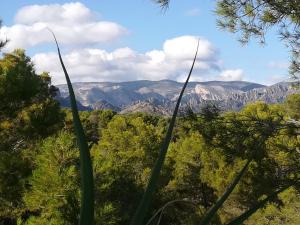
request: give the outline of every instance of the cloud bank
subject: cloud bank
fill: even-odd
[[[197,37],[189,36],[183,36],[171,39],[165,41],[161,50],[153,50],[143,53],[139,53],[127,47],[117,49],[113,51],[109,52],[105,50],[96,48],[91,48],[77,49],[63,55],[65,63],[73,81],[121,81],[143,79],[152,80],[171,79],[181,81],[185,78],[192,63],[197,44]],[[220,68],[216,50],[210,42],[204,39],[200,39],[198,56],[193,75],[193,80],[204,80],[206,75],[212,71],[218,71]],[[56,52],[42,53],[37,54],[32,57],[38,72],[49,71],[52,75],[54,83],[64,83],[64,77],[58,59]]]
[[[10,51],[16,48],[27,48],[54,41],[47,28],[51,28],[55,33],[59,39],[60,43],[73,45],[82,44],[93,44],[109,42],[119,38],[129,32],[123,27],[115,22],[97,20],[96,13],[93,12],[83,4],[78,2],[73,3],[41,5],[32,5],[21,8],[17,13],[15,17],[15,25],[9,27],[5,26],[2,27],[0,33],[0,37],[9,39],[10,41],[4,50]]]
[[[25,6],[18,11],[15,16],[15,24],[11,26],[3,26],[0,31],[0,37],[11,39],[4,51],[11,51],[16,48],[22,48],[26,49],[34,47],[36,52],[47,43],[53,43],[53,39],[47,28],[51,28],[55,33],[62,47],[67,46],[72,51],[66,51],[62,48],[63,58],[70,75],[73,82],[125,81],[142,79],[153,80],[170,79],[180,81],[184,81],[190,68],[196,49],[198,37],[189,35],[172,38],[165,41],[160,49],[153,49],[142,53],[125,46],[111,51],[96,47],[98,44],[111,43],[115,40],[120,38],[129,33],[127,29],[119,24],[114,22],[99,20],[98,14],[79,2],[62,4],[34,5]],[[214,45],[208,40],[204,38],[199,38],[199,48],[197,60],[192,77],[193,81],[203,81],[215,79],[222,80],[239,80],[243,79],[243,71],[239,69],[235,69],[227,70],[223,68],[218,52]],[[54,84],[66,83],[54,46],[53,51],[47,52],[44,51],[31,56],[38,73],[45,71],[50,72]]]

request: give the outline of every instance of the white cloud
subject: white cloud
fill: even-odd
[[[167,57],[181,59],[191,58],[191,53],[195,52],[198,40],[198,38],[194,36],[183,36],[171,39],[170,39],[164,42],[163,49]],[[199,42],[198,58],[203,60],[208,59],[215,56],[216,50],[213,46],[208,40],[201,38],[200,37]]]
[[[73,82],[86,81],[121,81],[143,79],[152,80],[171,79],[181,81],[186,77],[192,63],[196,48],[198,38],[191,36],[183,36],[164,41],[162,50],[154,50],[143,53],[139,53],[129,48],[120,48],[110,52],[101,49],[91,48],[77,49],[63,55],[66,66]],[[195,65],[192,79],[197,80],[210,79],[209,74],[213,71],[219,69],[219,62],[217,58],[217,52],[209,41],[200,37],[199,56]],[[59,64],[57,53],[41,53],[33,56],[33,60],[36,66],[37,72],[49,71],[55,84],[65,83],[65,79]]]
[[[192,8],[194,9],[190,9],[185,12],[185,15],[188,16],[194,17],[195,16],[199,16],[201,12],[199,8]]]
[[[289,63],[287,62],[281,62],[271,61],[268,65],[269,68],[274,69],[280,69],[287,70],[289,66]]]
[[[0,31],[0,37],[9,39],[10,40],[5,49],[6,51],[10,51],[16,48],[26,48],[53,41],[52,37],[46,27],[53,29],[60,43],[73,45],[80,44],[94,44],[112,41],[126,34],[127,30],[119,24],[113,22],[97,20],[95,13],[81,3],[77,2],[73,3],[41,5],[32,5],[21,8],[16,14],[15,19],[16,24],[12,26],[3,26]]]
[[[218,81],[219,80],[226,81],[243,80],[244,76],[244,74],[243,70],[239,69],[235,69],[233,70],[225,70],[221,72],[219,76],[217,76]]]
[[[82,23],[92,21],[94,16],[92,11],[81,3],[77,2],[73,2],[71,3],[67,3],[62,5],[58,4],[40,5],[32,5],[26,6],[20,9],[17,13],[15,17],[15,22],[21,24],[25,24],[30,25],[39,22],[47,22],[51,23],[53,22],[74,24],[75,23]]]

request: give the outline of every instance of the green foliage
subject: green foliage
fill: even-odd
[[[36,75],[32,64],[29,57],[26,56],[24,50],[16,50],[11,54],[5,54],[4,58],[0,62],[0,96],[2,100],[1,109],[0,107],[1,114],[13,116],[15,115],[15,111],[18,111],[25,106],[35,97],[36,97],[40,90],[40,83],[41,79]]]
[[[98,145],[93,147],[92,151],[94,164],[95,182],[97,189],[96,200],[100,206],[108,203],[116,207],[115,217],[119,218],[121,224],[128,224],[133,215],[139,199],[142,195],[143,189],[146,185],[148,181],[151,169],[157,156],[161,138],[156,132],[155,127],[147,121],[148,117],[136,116],[121,116],[117,115],[107,124],[107,128],[103,129],[101,133],[101,140]]]
[[[26,182],[25,178],[30,175],[30,162],[22,157],[23,155],[19,153],[10,152],[6,151],[0,151],[0,224],[5,221],[14,221],[23,211],[24,207],[22,199],[24,190],[26,186]]]
[[[291,127],[285,126],[290,117],[286,113],[289,109],[283,105],[268,105],[260,102],[248,106],[240,112],[233,113],[217,114],[207,119],[209,109],[205,109],[201,114],[179,119],[174,134],[149,212],[145,218],[149,219],[158,209],[167,204],[161,216],[161,224],[187,225],[199,224],[205,214],[222,195],[244,165],[248,157],[256,156],[232,193],[214,217],[212,224],[226,224],[253,207],[267,196],[292,181],[299,179],[299,138],[294,132],[290,132]],[[80,113],[85,128],[99,131],[99,124],[106,124],[99,133],[100,141],[93,144],[91,151],[95,181],[95,225],[111,224],[129,224],[148,181],[166,130],[169,118],[162,118],[145,114],[137,114],[108,116],[100,123],[97,118],[103,118],[104,111]],[[65,130],[43,141],[35,154],[26,160],[32,160],[35,168],[29,180],[24,202],[20,207],[24,213],[15,215],[26,224],[77,224],[80,202],[79,157],[71,130],[66,125]],[[244,224],[265,224],[270,221],[275,223],[281,219],[297,224],[298,219],[296,215],[299,199],[298,193],[299,187],[295,186],[270,200],[262,209],[248,219]],[[26,168],[20,162],[14,167]],[[237,146],[243,146],[244,150],[236,151]],[[154,225],[158,222],[159,213],[154,221]],[[15,189],[23,184],[15,183]],[[257,148],[252,151],[256,140]],[[257,149],[261,152],[257,155]]]
[[[299,209],[300,205],[299,198],[297,191],[293,188],[291,188],[279,195],[279,198],[282,200],[283,204],[281,206],[275,203],[271,203],[266,206],[266,207],[262,209],[252,216],[252,219],[245,224],[249,225],[264,225],[271,224],[278,225],[283,224],[296,225],[300,223],[300,218]]]
[[[200,127],[210,127],[210,132],[211,136],[204,136],[207,143],[223,155],[225,162],[232,164],[232,160],[236,161],[241,157],[255,160],[250,165],[249,169],[242,179],[237,189],[229,198],[227,205],[231,207],[229,212],[225,208],[223,212],[223,220],[228,221],[229,218],[242,212],[237,208],[250,208],[256,205],[258,199],[265,195],[270,195],[277,189],[284,185],[289,184],[291,180],[299,180],[299,174],[298,161],[299,155],[297,149],[299,145],[299,141],[296,134],[290,135],[288,131],[289,126],[284,116],[286,114],[283,107],[276,105],[269,105],[259,102],[248,106],[238,113],[228,113],[218,117],[213,121],[204,122]],[[218,180],[222,175],[213,176],[208,172],[208,176],[212,180]],[[215,188],[222,187],[219,182],[214,186]],[[232,213],[234,208],[237,213]],[[202,133],[207,131],[201,129]],[[218,170],[210,168],[215,172]],[[227,171],[231,168],[227,166]],[[272,199],[278,201],[276,197]]]
[[[98,144],[93,146],[91,153],[92,154],[95,179],[96,194],[95,195],[95,224],[128,224],[133,215],[135,209],[145,187],[159,147],[161,139],[154,126],[149,122],[150,116],[129,115],[128,117],[116,116],[107,124],[107,128],[103,129],[101,133],[102,140]],[[73,137],[67,133],[63,132],[56,136],[49,138],[43,143],[39,154],[36,158],[36,167],[30,182],[33,188],[26,195],[27,208],[32,214],[28,221],[33,221],[32,224],[37,223],[41,224],[45,223],[62,224],[56,221],[63,221],[67,224],[71,224],[70,220],[64,216],[67,215],[65,208],[73,206],[75,201],[75,209],[70,210],[78,220],[79,194],[80,190],[78,172],[79,154],[76,152]],[[97,112],[87,113],[87,118],[89,118],[88,113],[101,118],[101,111]],[[65,164],[61,159],[65,158]],[[65,192],[71,194],[66,196]],[[40,209],[35,207],[40,205]],[[70,198],[72,202],[68,202]]]
[[[203,217],[200,224],[202,225],[209,224],[212,220],[212,219],[220,208],[221,208],[224,203],[233,191],[236,186],[240,181],[242,177],[247,170],[249,165],[251,162],[251,160],[248,160],[241,170],[235,177],[232,182],[226,189],[226,190],[223,194],[218,200],[208,211]]]
[[[22,197],[24,192],[28,186],[27,178],[31,175],[31,171],[33,167],[32,157],[34,157],[36,150],[35,145],[39,140],[52,134],[62,127],[62,123],[63,115],[60,110],[58,102],[54,100],[54,89],[50,82],[50,77],[45,72],[41,75],[36,74],[32,63],[23,50],[16,50],[12,53],[7,53],[0,61],[0,96],[1,100],[0,113],[0,200],[0,223],[13,223],[18,216],[25,214]]]
[[[285,102],[285,104],[287,111],[288,115],[292,118],[290,119],[300,120],[300,94],[292,94],[288,96]]]
[[[180,199],[190,200],[197,205],[197,210],[193,207],[182,204],[181,205],[177,204],[173,207],[169,207],[163,218],[163,224],[167,224],[171,222],[174,224],[195,224],[199,223],[204,211],[209,209],[216,200],[215,190],[206,181],[204,177],[207,173],[203,171],[203,167],[207,162],[207,155],[209,152],[203,139],[198,132],[189,131],[187,134],[183,135],[171,144],[167,157],[166,166],[170,172],[167,185],[163,188],[162,195],[165,196],[165,201],[169,200]]]
[[[35,167],[29,184],[31,188],[24,196],[24,200],[28,211],[38,216],[31,216],[25,224],[71,224],[78,224],[79,206],[79,174],[78,170],[79,162],[78,152],[76,148],[76,143],[73,136],[65,132],[62,132],[57,135],[46,139],[42,142],[35,160]]]
[[[158,136],[153,125],[144,121],[144,118],[140,117],[132,118],[116,116],[108,123],[107,128],[102,131],[102,139],[99,143],[99,147],[107,153],[105,154],[111,154],[116,160],[117,166],[122,166],[122,162],[126,163],[130,162],[137,166],[138,163],[145,165],[151,166],[153,165],[157,155],[157,150],[160,145]],[[133,169],[140,174],[138,168],[142,168],[142,166],[138,166],[140,167]]]
[[[265,206],[265,204],[272,200],[274,197],[278,197],[277,196],[288,188],[292,186],[291,184],[278,189],[278,190],[269,195],[265,198],[257,203],[256,205],[245,212],[241,215],[236,218],[234,218],[230,223],[229,221],[228,225],[238,225],[242,224],[251,216],[255,213],[256,213],[256,211]]]

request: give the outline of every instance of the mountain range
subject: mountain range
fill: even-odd
[[[183,84],[172,80],[151,81],[145,80],[138,81],[120,82],[86,82],[74,83],[73,87],[76,97],[79,109],[84,110],[111,109],[120,113],[142,112],[146,112],[164,115],[171,115]],[[209,102],[217,105],[224,111],[232,110],[237,111],[247,104],[256,101],[263,101],[269,103],[278,103],[283,102],[287,95],[300,91],[291,87],[291,82],[282,82],[269,86],[243,81],[210,81],[206,82],[190,82],[187,87],[182,100],[181,109],[189,108],[198,113],[202,106]],[[59,88],[57,98],[63,107],[69,107],[69,97],[67,85],[63,84],[55,86]]]

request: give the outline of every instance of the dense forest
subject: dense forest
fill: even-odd
[[[187,225],[198,224],[204,212],[212,206],[246,162],[250,162],[248,170],[215,218],[213,224],[225,224],[280,188],[286,187],[284,191],[270,199],[267,205],[252,216],[245,224],[249,225],[278,224],[300,225],[300,187],[298,183],[300,176],[300,141],[299,130],[300,108],[300,94],[289,95],[284,103],[269,105],[263,102],[257,102],[246,106],[239,112],[223,112],[216,106],[208,104],[198,115],[189,110],[178,119],[156,193],[147,220],[151,218],[159,208],[165,206],[161,219],[161,224]],[[12,53],[5,54],[0,62],[0,225],[78,224],[80,204],[79,152],[76,143],[72,121],[72,115],[70,109],[61,109],[54,97],[58,89],[51,85],[51,79],[48,73],[37,74],[30,59],[23,50],[16,50]],[[120,115],[110,110],[101,111],[83,111],[80,115],[89,144],[92,159],[95,184],[95,225],[128,225],[147,185],[151,170],[159,152],[170,118],[140,113]]]

